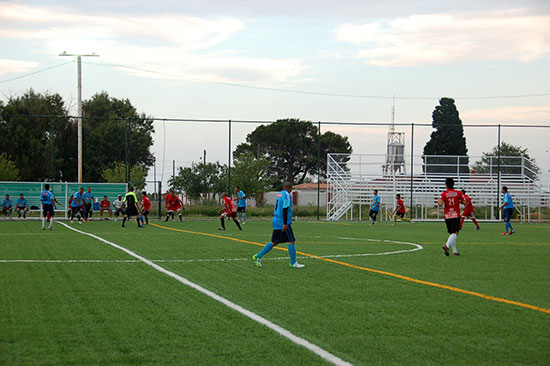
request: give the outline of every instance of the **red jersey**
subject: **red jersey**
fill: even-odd
[[[397,206],[396,211],[400,213],[406,213],[406,211],[403,200],[402,199],[398,199],[397,202]]]
[[[463,193],[464,205],[466,206],[464,210],[464,212],[469,212],[474,210],[474,207],[471,199],[468,195],[464,194]]]
[[[175,195],[173,195],[169,193],[166,196],[166,206],[167,210],[178,210],[181,206],[179,198],[174,194]]]
[[[110,201],[105,199],[100,202],[100,207],[103,209],[108,209],[111,205]]]
[[[151,207],[151,203],[148,197],[144,196],[142,198],[142,204],[145,211],[150,211]]]
[[[228,213],[236,212],[237,210],[233,202],[229,196],[223,198],[223,203],[225,207],[225,212]]]
[[[441,194],[441,198],[444,203],[444,215],[445,219],[452,219],[460,217],[460,203],[464,203],[464,198],[462,192],[453,189],[449,189]]]

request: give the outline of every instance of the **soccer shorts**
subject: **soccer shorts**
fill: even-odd
[[[504,220],[505,222],[509,222],[511,219],[514,212],[514,208],[505,208],[504,211]]]
[[[54,209],[53,204],[43,204],[43,215],[46,216],[49,214],[50,217],[53,217],[55,213],[54,214]]]
[[[449,234],[458,233],[460,230],[461,219],[459,218],[454,218],[450,219],[445,219],[447,230]]]
[[[125,214],[128,216],[135,216],[139,215],[137,208],[135,205],[128,205]]]
[[[462,214],[463,217],[468,218],[474,218],[474,210],[468,209],[469,210],[464,210]]]
[[[120,213],[124,214],[124,212],[123,208],[118,208],[116,209],[115,210],[115,216],[117,216],[118,217]]]
[[[224,211],[222,214],[223,217],[229,217],[235,219],[237,218],[237,212],[230,212]]]
[[[146,216],[148,216],[150,212],[151,211],[146,210],[142,210],[141,215]]]
[[[245,213],[246,207],[238,207],[237,210],[237,212],[240,212]]]
[[[296,241],[291,225],[288,225],[286,231],[284,232],[281,230],[273,230],[271,241],[271,242],[274,246],[280,243],[285,243],[290,242],[292,243]]]
[[[399,217],[404,218],[405,214],[404,212],[396,212],[395,215]]]

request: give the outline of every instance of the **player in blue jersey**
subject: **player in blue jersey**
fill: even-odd
[[[292,182],[286,181],[283,185],[283,189],[277,196],[272,223],[273,225],[273,231],[271,241],[267,243],[263,249],[252,257],[258,267],[262,267],[261,258],[271,250],[275,246],[281,243],[288,243],[288,251],[290,258],[290,268],[303,268],[305,265],[298,263],[296,259],[295,237],[291,226],[293,215],[293,210],[292,197],[290,193],[292,190]]]
[[[26,219],[26,215],[29,209],[27,199],[25,198],[23,193],[21,193],[19,198],[17,199],[16,204],[16,213],[18,214],[18,218],[21,218],[21,214],[23,214],[23,218]]]
[[[512,226],[510,222],[514,209],[513,199],[506,186],[502,186],[503,200],[503,204],[499,208],[499,210],[504,210],[505,232],[501,233],[501,235],[511,235],[516,233]]]
[[[372,224],[375,224],[377,216],[379,212],[380,208],[380,197],[378,194],[378,190],[375,189],[374,192],[373,200],[369,214],[372,220]]]
[[[238,197],[237,200],[237,213],[239,221],[243,224],[243,225],[247,223],[246,210],[246,201],[247,197],[243,191],[241,190],[239,186],[235,186],[235,193],[236,191]]]
[[[5,217],[11,217],[11,215],[13,212],[13,202],[10,198],[9,194],[6,194],[5,199],[3,200],[1,205],[2,211]]]
[[[78,192],[75,193],[71,202],[71,223],[72,223],[75,216],[78,220],[78,223],[81,224],[81,220],[83,211],[84,203],[84,189],[81,187]]]
[[[53,230],[53,226],[55,211],[55,204],[56,200],[53,193],[50,190],[50,185],[45,183],[44,189],[45,190],[41,192],[40,199],[42,206],[43,211],[42,226],[42,230],[45,230],[46,219],[49,221],[49,230]]]
[[[92,192],[91,187],[88,187],[86,192],[83,193],[84,207],[84,221],[88,221],[88,217],[91,220],[93,212],[93,206],[94,196]]]

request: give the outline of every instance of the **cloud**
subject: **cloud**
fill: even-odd
[[[374,21],[360,24],[352,23],[343,24],[334,31],[338,40],[350,43],[359,47],[356,57],[376,66],[399,67],[457,63],[485,60],[514,60],[527,62],[550,56],[550,15],[529,15],[519,9],[499,12],[460,12],[411,16],[383,21]]]
[[[13,72],[25,72],[38,66],[38,63],[30,61],[26,61],[9,59],[0,59],[0,75],[1,75]]]
[[[460,117],[464,123],[481,122],[488,122],[495,123],[496,120],[500,123],[547,123],[550,119],[550,106],[505,106],[507,107],[502,107],[482,109],[477,109],[464,112],[461,112]]]
[[[245,28],[244,23],[237,19],[225,17],[207,18],[174,14],[170,15],[124,16],[102,16],[81,14],[74,11],[61,8],[37,7],[0,2],[0,38],[6,38],[37,42],[43,52],[56,55],[64,51],[71,53],[98,53],[102,61],[134,67],[161,71],[166,74],[180,75],[182,79],[196,78],[217,81],[250,82],[279,82],[286,81],[300,74],[306,67],[301,59],[248,57],[236,54],[232,51],[220,52],[217,47]],[[167,77],[157,74],[134,72],[151,77]]]

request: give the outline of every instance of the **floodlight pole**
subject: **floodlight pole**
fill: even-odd
[[[82,114],[82,89],[81,66],[81,57],[98,57],[100,56],[94,53],[90,54],[68,54],[66,51],[58,55],[61,56],[70,56],[77,57],[77,82],[78,96],[77,127],[77,133],[78,167],[78,183],[82,183]]]

